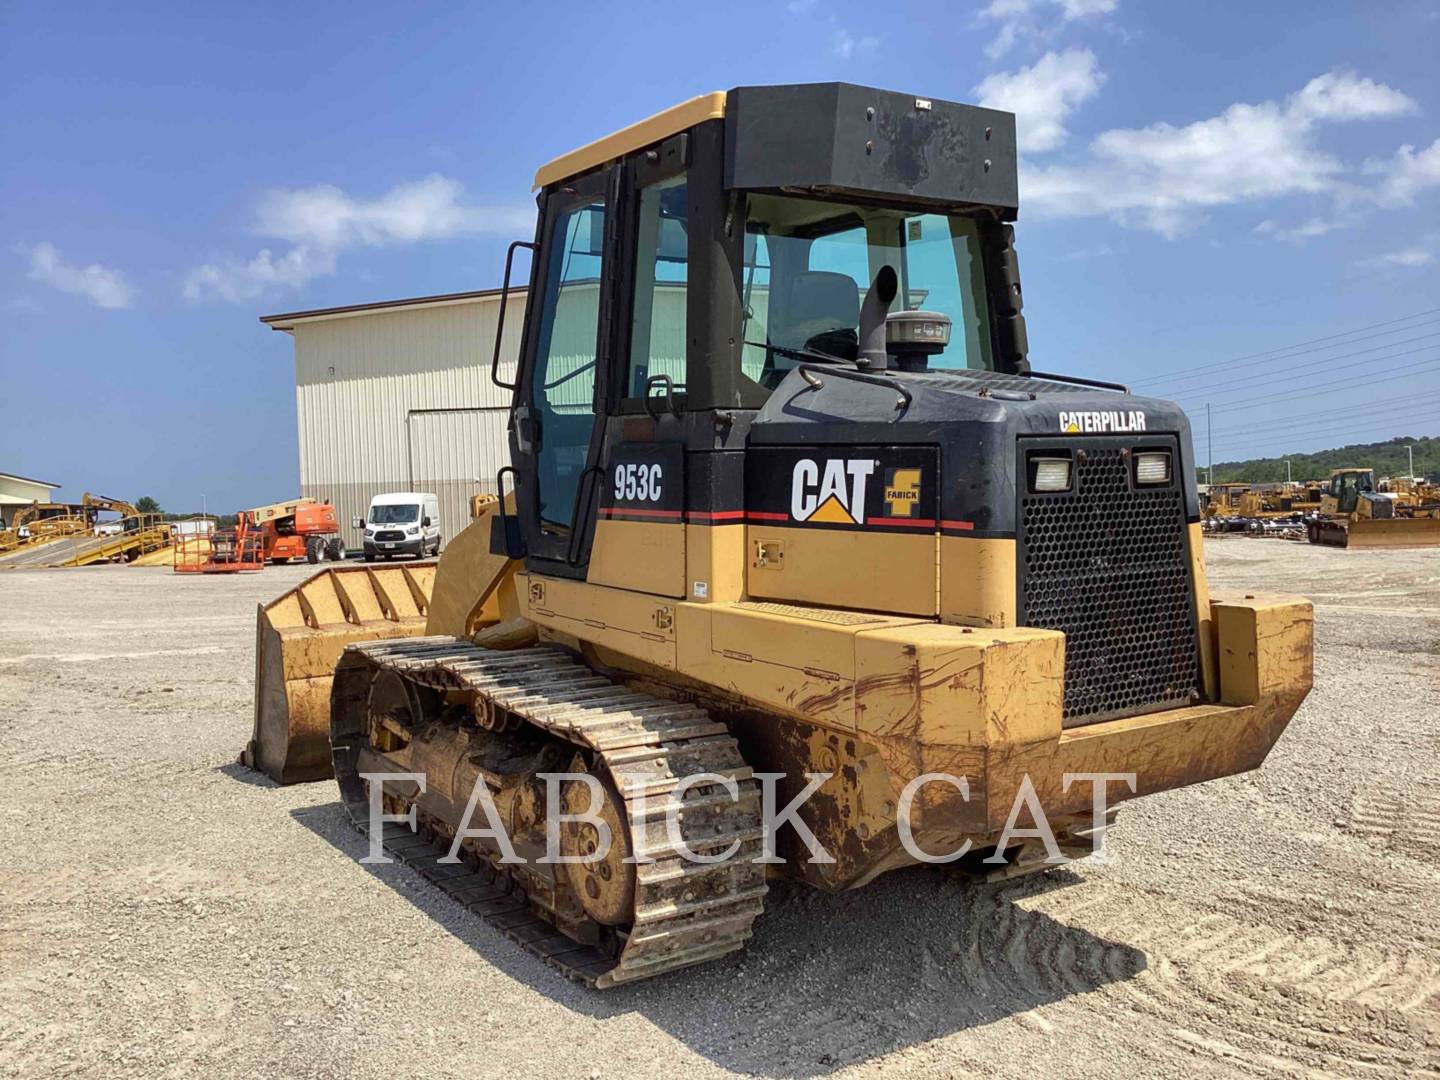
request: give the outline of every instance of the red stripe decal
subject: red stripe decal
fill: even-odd
[[[789,520],[789,514],[768,512],[746,511],[746,517],[750,519],[768,521],[785,521]]]
[[[680,519],[682,512],[678,510],[668,510],[641,508],[603,508],[601,512],[603,517],[623,517],[630,516],[664,518],[676,520]]]
[[[696,521],[712,521],[743,520],[745,516],[745,511],[739,510],[712,512],[707,512],[691,510],[686,512],[687,518]]]
[[[973,531],[975,527],[974,522],[953,520],[943,520],[939,523],[943,529],[959,531]]]

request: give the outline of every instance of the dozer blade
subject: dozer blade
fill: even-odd
[[[330,694],[334,667],[347,645],[358,642],[424,634],[436,568],[434,562],[392,567],[351,566],[324,570],[259,609],[257,619],[254,731],[240,762],[264,772],[283,785],[332,777],[329,741]]]
[[[1397,518],[1359,519],[1349,522],[1346,529],[1345,546],[1352,548],[1390,548],[1440,546],[1440,518],[1419,517],[1413,518]]]

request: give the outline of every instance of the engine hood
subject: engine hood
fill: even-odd
[[[1020,441],[1032,439],[1083,447],[1088,443],[1167,447],[1176,454],[1175,476],[1184,490],[1187,520],[1199,521],[1190,421],[1174,402],[1030,377],[975,371],[890,372],[864,375],[853,368],[815,364],[790,372],[753,420],[747,441],[750,448],[789,447],[821,457],[874,447],[882,465],[885,457],[880,448],[926,446],[938,448],[937,519],[961,522],[978,537],[1014,535]]]

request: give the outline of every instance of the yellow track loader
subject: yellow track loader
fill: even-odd
[[[381,570],[329,571],[261,613],[255,763],[286,780],[318,775],[327,756],[354,822],[450,894],[572,977],[603,988],[713,959],[742,947],[776,874],[838,892],[917,861],[956,861],[989,873],[1023,873],[1090,850],[1097,796],[1118,801],[1257,768],[1311,687],[1312,606],[1301,598],[1207,591],[1189,422],[1177,406],[1112,385],[1031,368],[1012,227],[1018,205],[1013,115],[847,84],[742,87],[690,100],[541,167],[536,177],[539,211],[532,252],[519,364],[509,382],[497,350],[491,376],[512,393],[506,495],[448,547],[430,582],[388,583]],[[492,805],[504,830],[477,835],[475,806]],[[1053,841],[1013,829],[1045,816]],[[372,809],[414,821],[370,829]],[[785,829],[767,828],[784,807],[799,807]]]
[[[1344,468],[1333,470],[1321,502],[1319,515],[1308,523],[1308,539],[1313,543],[1352,548],[1396,548],[1440,546],[1440,501],[1430,489],[1415,485],[1403,492],[1383,492],[1378,489],[1373,469]]]

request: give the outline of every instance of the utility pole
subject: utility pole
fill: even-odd
[[[1285,461],[1287,476],[1287,484],[1292,483],[1291,464],[1287,456]]]
[[[1409,454],[1409,476],[1413,478],[1415,474],[1414,472],[1413,459],[1413,442],[1406,447]]]
[[[207,518],[206,507],[206,496],[202,491],[201,495],[202,499],[202,519]]]
[[[1213,428],[1211,422],[1211,407],[1208,401],[1206,406],[1207,424],[1207,428],[1208,484],[1213,486]]]

